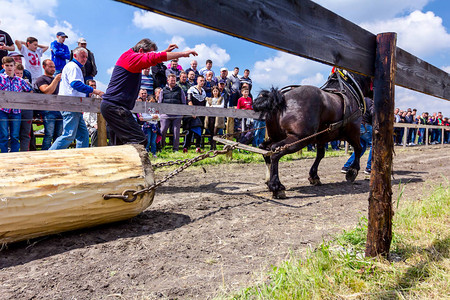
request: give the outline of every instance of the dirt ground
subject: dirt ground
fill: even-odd
[[[264,164],[238,164],[190,168],[157,190],[154,204],[140,215],[128,221],[33,240],[28,243],[17,243],[0,252],[0,299],[210,299],[225,291],[235,291],[262,278],[262,274],[289,256],[290,251],[303,252],[344,229],[353,228],[361,216],[367,216],[369,177],[360,173],[354,184],[348,184],[340,170],[347,157],[324,158],[318,170],[324,186],[314,187],[309,185],[307,175],[313,159],[305,159],[282,163],[280,168],[281,180],[287,189],[287,199],[274,201],[263,182],[265,170]],[[399,183],[408,183],[402,199],[418,199],[432,185],[450,179],[450,146],[431,146],[402,149],[397,147],[394,162],[393,199],[397,199]],[[366,156],[362,159],[365,167]]]

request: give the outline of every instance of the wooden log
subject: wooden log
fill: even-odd
[[[396,62],[395,58],[396,50],[396,33],[384,33],[377,35],[376,62],[375,67],[374,90],[373,142],[373,158],[370,184],[369,205],[368,230],[365,254],[371,258],[380,254],[388,256],[392,237],[392,219],[393,215],[392,204],[392,198],[391,177],[393,154],[393,135],[394,113],[395,70]]]
[[[47,151],[7,153],[0,154],[0,167],[2,174],[0,181],[0,243],[8,243],[90,226],[123,220],[135,216],[152,204],[154,196],[154,191],[140,196],[133,202],[127,203],[119,199],[103,200],[103,194],[120,194],[127,189],[140,189],[154,183],[154,175],[148,155],[143,146],[125,145],[124,146],[104,147]]]

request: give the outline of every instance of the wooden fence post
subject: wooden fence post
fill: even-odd
[[[228,134],[233,134],[234,132],[234,118],[230,117],[227,117],[226,132]],[[229,151],[226,155],[227,158],[232,159],[233,157],[233,151]],[[233,140],[233,137],[231,136],[227,139],[232,140]]]
[[[107,146],[107,137],[106,122],[101,113],[97,113],[97,127],[98,141],[98,145],[99,147],[103,146]]]
[[[392,219],[393,215],[392,204],[391,171],[392,171],[393,149],[394,100],[395,82],[396,54],[396,33],[383,33],[377,35],[374,86],[374,105],[373,128],[373,159],[370,186],[368,222],[368,230],[365,255],[372,257],[379,255],[388,255],[392,236]]]

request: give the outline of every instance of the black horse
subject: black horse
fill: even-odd
[[[280,90],[273,88],[269,91],[263,89],[253,103],[253,109],[261,114],[266,120],[266,126],[269,138],[259,147],[274,153],[264,157],[268,171],[266,175],[266,182],[274,198],[285,198],[285,188],[280,182],[278,172],[278,162],[282,156],[299,151],[309,144],[317,144],[317,155],[309,173],[309,180],[312,185],[321,185],[320,179],[317,173],[318,166],[325,153],[325,143],[335,140],[346,140],[354,148],[355,158],[346,175],[347,181],[354,181],[360,168],[360,156],[362,149],[360,142],[361,111],[364,107],[364,96],[371,97],[372,82],[371,78],[343,71],[336,69],[321,89],[310,85],[290,87]]]

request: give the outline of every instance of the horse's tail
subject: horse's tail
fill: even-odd
[[[267,118],[270,114],[285,111],[287,107],[284,95],[280,92],[278,88],[273,87],[269,90],[261,90],[258,96],[253,102],[253,110],[256,112],[261,112],[261,117]]]

